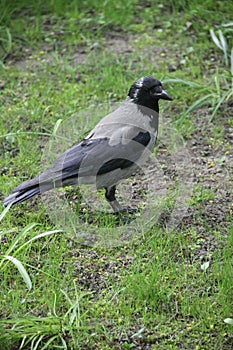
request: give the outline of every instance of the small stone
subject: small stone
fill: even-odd
[[[0,88],[2,91],[5,87],[5,82],[4,81],[0,81]]]

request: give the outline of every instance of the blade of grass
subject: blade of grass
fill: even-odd
[[[63,140],[70,141],[69,139],[62,136],[57,135],[55,134],[40,132],[32,132],[28,131],[26,132],[21,131],[17,132],[11,133],[0,135],[0,138],[5,138],[10,136],[25,135],[23,134],[30,135],[42,136],[46,136],[50,137],[53,136],[59,139]]]
[[[59,334],[57,335],[56,335],[50,338],[44,345],[41,349],[42,350],[49,349],[50,347],[48,346],[58,338],[62,339],[63,341],[62,340],[63,347],[57,346],[56,347],[56,348],[60,348],[65,350],[67,349],[67,345],[64,341],[63,343],[64,340],[63,337],[62,338],[60,334]]]
[[[6,255],[8,256],[4,256],[4,259],[6,259],[12,262],[17,268],[24,281],[27,286],[30,291],[32,287],[32,283],[30,278],[26,270],[22,264],[19,260],[12,256]]]
[[[37,350],[39,345],[40,345],[40,344],[44,337],[43,333],[37,340],[35,346],[33,343],[33,347],[32,347],[32,343],[31,342],[31,346],[33,349],[33,350]],[[52,342],[54,337],[51,337],[53,338],[49,338],[52,339]],[[46,342],[45,346],[47,344]],[[55,338],[57,337],[56,335]]]
[[[221,30],[218,31],[218,32],[222,48],[222,49],[224,53],[225,63],[227,67],[228,65],[228,58],[227,47],[227,43],[225,38]]]
[[[54,127],[52,134],[54,136],[56,136],[57,131],[62,121],[62,119],[58,119]]]
[[[199,87],[200,88],[204,86],[201,85],[191,81],[185,80],[179,78],[175,78],[173,79],[166,79],[161,82],[166,83],[182,83],[189,86],[195,87]]]
[[[30,243],[40,238],[52,235],[52,234],[62,232],[61,230],[51,230],[53,231],[49,231],[42,233],[41,233],[33,237],[20,246],[15,252],[15,254],[17,253]]]
[[[216,113],[223,102],[226,98],[228,94],[228,92],[226,93],[221,97],[216,106],[212,114],[210,119],[209,120],[210,123],[213,119]]]
[[[32,224],[27,225],[21,232],[20,234],[16,236],[16,237],[6,252],[5,256],[6,255],[10,255],[11,253],[14,249],[18,243],[27,233],[29,231],[38,224],[34,223],[30,223]],[[0,267],[1,267],[3,263],[3,259],[0,263]]]
[[[185,115],[186,115],[191,112],[197,108],[201,106],[211,97],[213,97],[213,94],[209,94],[205,96],[194,102],[188,109],[185,113]]]
[[[5,216],[11,207],[12,205],[12,203],[10,203],[3,211],[0,215],[0,223]]]
[[[221,44],[219,40],[215,34],[213,30],[214,29],[210,29],[210,32],[212,39],[217,47],[221,50],[222,50],[222,48]]]
[[[219,80],[219,76],[218,71],[217,73],[214,77],[215,87],[216,85],[217,95],[220,96],[221,96],[221,89]]]
[[[233,47],[232,47],[231,51],[230,62],[231,60],[230,66],[230,70],[232,77],[232,90],[233,88]]]

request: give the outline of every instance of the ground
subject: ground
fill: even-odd
[[[66,189],[66,193],[56,192],[60,199],[68,199],[70,207],[78,210],[88,234],[95,238],[100,234],[102,242],[95,246],[95,239],[87,246],[68,234],[68,225],[62,228],[55,224],[40,198],[33,199],[28,203],[17,206],[2,214],[1,255],[0,265],[2,277],[1,336],[0,347],[8,349],[53,349],[59,346],[63,349],[233,349],[232,325],[224,322],[227,318],[232,320],[232,280],[233,206],[232,195],[233,145],[232,92],[230,65],[226,66],[224,56],[211,39],[209,28],[222,29],[229,46],[232,44],[231,31],[222,25],[223,14],[226,23],[230,21],[220,3],[203,5],[197,1],[191,8],[187,4],[154,6],[149,1],[143,5],[133,1],[126,4],[122,1],[111,13],[107,7],[95,8],[96,18],[89,3],[79,10],[73,5],[65,7],[64,13],[59,6],[33,9],[27,3],[12,14],[12,24],[2,26],[1,39],[8,35],[4,28],[8,28],[12,34],[12,48],[3,48],[1,88],[2,105],[1,140],[0,149],[3,153],[1,169],[1,197],[6,196],[19,183],[38,174],[46,157],[46,165],[67,145],[84,136],[109,104],[118,104],[124,99],[130,84],[143,75],[157,75],[173,98],[173,103],[161,103],[160,133],[153,156],[160,166],[155,178],[158,193],[165,196],[156,219],[138,235],[128,236],[120,245],[103,243],[113,241],[111,234],[115,228],[133,226],[142,216],[142,209],[134,219],[119,221],[109,212],[100,216],[97,210],[90,210],[76,189]],[[121,201],[129,192],[131,207],[148,207],[148,182],[144,181],[143,172],[138,174],[122,187]],[[32,287],[24,283],[21,273],[3,256],[13,256],[23,263],[32,282]],[[90,119],[81,117],[83,111],[91,115]],[[119,10],[124,8],[125,16],[122,20]],[[175,212],[175,224],[168,226]],[[60,138],[65,135],[69,138],[68,143]],[[79,209],[75,205],[79,198],[81,202]]]

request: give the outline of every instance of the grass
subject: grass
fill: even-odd
[[[172,1],[160,2],[157,7],[150,0],[144,4],[137,1],[106,1],[101,4],[94,1],[53,1],[32,3],[25,1],[2,1],[0,32],[0,50],[1,70],[0,87],[2,101],[0,127],[1,172],[0,182],[1,198],[5,196],[19,183],[34,176],[60,152],[85,135],[108,109],[123,100],[131,83],[142,75],[154,75],[161,79],[174,100],[171,104],[161,103],[161,131],[155,155],[161,166],[160,175],[169,188],[158,221],[139,223],[140,234],[131,229],[132,238],[123,240],[118,247],[105,245],[104,241],[112,243],[121,236],[121,230],[113,237],[116,227],[127,227],[108,214],[102,215],[90,213],[82,200],[75,206],[80,193],[67,189],[66,195],[74,210],[82,210],[81,224],[86,233],[96,231],[95,236],[101,237],[101,243],[87,247],[68,233],[68,225],[62,228],[52,220],[51,213],[39,198],[2,211],[0,239],[1,296],[0,349],[184,349],[207,350],[233,349],[232,251],[233,238],[232,205],[232,162],[230,157],[232,146],[232,49],[231,2]],[[177,199],[174,185],[184,172],[173,164],[176,143],[181,144],[190,160],[185,170],[193,180],[192,195],[187,198],[188,210],[182,213],[179,225],[171,229],[166,223]],[[146,190],[140,182],[136,192],[142,203],[148,200]],[[94,204],[97,209],[102,202],[101,194]],[[60,200],[63,194],[57,190]]]

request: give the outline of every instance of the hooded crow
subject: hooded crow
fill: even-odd
[[[135,82],[130,89],[127,98],[120,107],[113,112],[104,117],[87,136],[82,141],[70,148],[55,160],[53,164],[38,176],[30,180],[24,182],[15,188],[10,195],[3,200],[4,205],[20,203],[36,195],[41,194],[54,188],[72,185],[91,184],[95,183],[97,189],[104,188],[106,198],[115,212],[122,210],[122,209],[115,196],[116,186],[121,180],[130,177],[148,158],[155,145],[158,131],[158,120],[159,108],[158,101],[161,99],[168,100],[172,100],[169,94],[164,90],[160,81],[150,76],[144,76]]]

